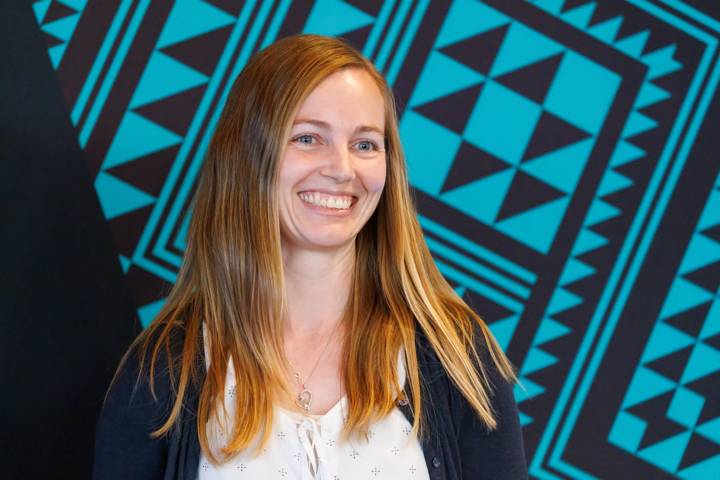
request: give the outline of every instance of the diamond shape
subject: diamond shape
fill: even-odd
[[[545,108],[575,126],[592,134],[597,134],[604,123],[609,109],[612,104],[622,79],[618,74],[575,52],[567,51],[561,62],[544,104]]]
[[[477,146],[510,163],[518,164],[535,128],[537,122],[541,114],[541,107],[525,97],[493,81],[488,81],[480,95],[469,120],[464,133],[465,139]]]

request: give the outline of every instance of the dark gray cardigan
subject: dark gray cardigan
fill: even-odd
[[[503,379],[495,367],[487,368],[495,388],[491,401],[499,423],[497,430],[489,432],[470,409],[469,405],[452,383],[427,340],[418,328],[417,347],[423,393],[423,409],[427,416],[425,426],[428,433],[420,439],[431,480],[487,479],[502,480],[519,480],[528,478],[521,428],[511,385]],[[197,386],[190,388],[186,409],[176,431],[159,439],[151,439],[148,433],[158,427],[168,414],[172,400],[167,374],[156,376],[156,402],[145,383],[136,384],[138,365],[136,355],[131,355],[109,393],[97,422],[93,480],[160,479],[196,480],[197,476],[200,451],[195,414],[199,390]],[[493,366],[484,341],[478,350],[485,366]],[[412,424],[413,415],[408,405],[397,405]],[[205,373],[204,359],[199,358],[197,371]],[[161,373],[164,369],[163,363],[158,363]]]

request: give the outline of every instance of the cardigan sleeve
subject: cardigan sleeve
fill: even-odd
[[[519,480],[528,478],[522,431],[519,420],[519,414],[513,391],[513,385],[504,379],[490,357],[488,349],[483,340],[482,347],[477,351],[494,387],[491,396],[492,407],[495,411],[498,427],[490,432],[465,400],[465,409],[459,433],[459,438],[462,472],[462,478],[467,479]]]
[[[134,353],[129,356],[108,393],[97,422],[92,480],[134,479],[138,480],[163,478],[167,459],[168,442],[167,435],[154,440],[149,433],[160,426],[165,417],[168,394],[168,382],[157,381],[163,377],[156,376],[155,388],[157,399],[153,398],[145,375],[137,384],[139,361]],[[164,363],[158,362],[158,371],[163,371]]]

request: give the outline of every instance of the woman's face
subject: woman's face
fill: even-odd
[[[343,246],[352,241],[368,220],[378,204],[386,178],[386,154],[384,148],[384,103],[380,91],[368,73],[359,69],[346,69],[328,76],[313,90],[301,106],[293,125],[280,161],[279,184],[279,208],[283,245],[315,249]]]

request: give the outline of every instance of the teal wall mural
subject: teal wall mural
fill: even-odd
[[[113,234],[118,258],[142,326],[156,314],[181,262],[190,203],[197,174],[231,83],[253,53],[285,35],[302,32],[341,36],[355,45],[384,73],[396,93],[411,182],[428,244],[444,276],[486,321],[519,371],[523,387],[516,390],[532,479],[647,478],[719,479],[720,468],[720,150],[696,141],[703,128],[718,131],[719,114],[710,119],[707,112],[718,101],[720,18],[698,2],[620,0],[403,0],[231,1],[227,0],[127,1],[43,0],[32,5],[105,218]]]

